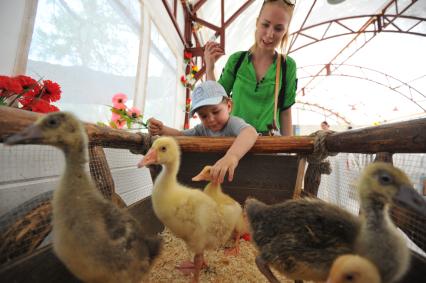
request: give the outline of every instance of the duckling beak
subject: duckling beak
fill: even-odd
[[[138,168],[140,168],[148,165],[155,164],[157,161],[157,152],[156,150],[151,148],[139,163],[137,164]]]
[[[42,132],[39,126],[35,125],[31,125],[23,130],[6,138],[4,142],[6,145],[27,144],[39,144],[41,141],[43,137]]]
[[[210,167],[208,167],[206,166],[200,173],[192,178],[192,181],[211,181],[210,174]]]
[[[405,185],[405,186],[400,187],[397,193],[394,197],[395,201],[396,201],[412,209],[416,212],[420,214],[421,216],[426,217],[426,200],[410,186]]]
[[[192,181],[203,181],[204,179],[202,173],[201,173],[197,175],[192,178]]]

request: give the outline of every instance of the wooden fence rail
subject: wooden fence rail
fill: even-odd
[[[373,153],[379,152],[402,153],[426,153],[426,118],[389,124],[330,134],[326,138],[326,148],[330,152]],[[150,138],[148,134],[136,134],[123,130],[119,130],[95,125],[90,123],[85,123],[90,141],[104,147],[134,149],[142,151],[150,146],[147,142]],[[259,137],[251,152],[260,153],[276,153],[280,152],[301,153],[311,154],[314,149],[314,137],[298,136],[296,137]],[[0,142],[6,136],[17,132],[35,121],[41,114],[31,112],[8,107],[0,106]],[[234,138],[230,137],[217,138],[207,137],[183,137],[177,137],[183,152],[225,152],[232,143]]]

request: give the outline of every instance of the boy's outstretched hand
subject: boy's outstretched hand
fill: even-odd
[[[154,118],[150,118],[147,122],[148,126],[148,130],[149,134],[153,136],[158,135],[163,135],[163,130],[164,126],[162,122]]]
[[[239,161],[238,157],[231,154],[225,154],[225,156],[218,160],[211,169],[211,179],[214,184],[216,184],[223,183],[226,173],[228,173],[228,181],[232,182],[234,174],[234,171],[237,166]]]

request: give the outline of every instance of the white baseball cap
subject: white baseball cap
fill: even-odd
[[[197,86],[192,93],[191,99],[192,101],[189,115],[193,116],[194,112],[199,108],[203,106],[212,105],[217,105],[222,101],[224,97],[228,97],[226,92],[222,85],[215,81],[211,80],[202,83]]]

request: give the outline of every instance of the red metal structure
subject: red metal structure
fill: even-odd
[[[185,47],[185,52],[189,52],[194,56],[192,60],[197,60],[198,57],[203,58],[203,47],[194,29],[194,24],[197,23],[214,31],[214,35],[220,39],[220,43],[223,49],[225,46],[225,30],[246,8],[254,2],[254,0],[247,0],[232,16],[225,20],[224,1],[226,0],[221,0],[221,21],[220,26],[215,25],[205,20],[198,17],[197,12],[208,0],[198,0],[192,5],[185,0],[181,0],[179,4],[177,0],[174,0],[173,7],[170,7],[167,1],[163,0],[163,3]],[[183,7],[185,23],[183,33],[180,29],[176,19],[177,7],[180,3]],[[202,68],[197,73],[195,78],[197,80],[201,78],[205,71],[204,63],[202,61]],[[184,126],[185,129],[189,127],[189,114],[186,112]],[[186,88],[186,101],[189,101],[190,95],[190,90]],[[187,67],[186,74],[187,74],[191,71]]]
[[[331,60],[310,76],[310,80],[299,86],[299,90],[303,95],[307,94],[307,90],[311,90],[315,87],[309,87],[313,81],[325,75],[331,75],[335,72],[349,59],[380,33],[401,33],[422,36],[426,36],[426,32],[416,30],[415,28],[426,23],[426,18],[405,14],[418,0],[405,1],[401,0],[388,0],[379,13],[349,16],[330,20],[310,25],[305,25],[311,17],[315,6],[318,4],[318,0],[314,0],[311,5],[299,29],[290,35],[290,42],[288,54],[322,41],[342,36],[353,36],[344,47],[337,51]],[[203,60],[203,48],[194,28],[194,24],[199,24],[214,31],[214,35],[219,38],[221,46],[225,49],[225,36],[226,28],[254,2],[254,0],[246,0],[231,17],[225,20],[224,5],[224,0],[220,0],[221,6],[220,12],[221,18],[219,26],[197,16],[197,12],[208,0],[194,0],[191,4],[184,0],[178,1],[174,0],[173,7],[169,6],[168,1],[162,1],[181,39],[186,51],[192,52],[196,64],[199,59]],[[424,107],[419,104],[417,99],[424,100],[425,96],[404,82],[400,81],[400,85],[408,86],[409,94],[398,91],[397,87],[387,84],[382,85],[404,96],[425,111]],[[185,19],[184,30],[180,30],[176,18],[177,5],[182,5]],[[194,79],[199,80],[205,72],[204,62],[201,60],[201,68]],[[353,20],[363,20],[363,25],[355,25]],[[185,127],[189,126],[189,118],[186,114]],[[345,74],[345,76],[367,79],[350,74]],[[339,27],[339,32],[331,32],[335,26]],[[384,77],[396,79],[382,72],[381,73]],[[319,31],[323,31],[321,36],[313,36]],[[187,101],[189,97],[189,92],[187,88]]]

